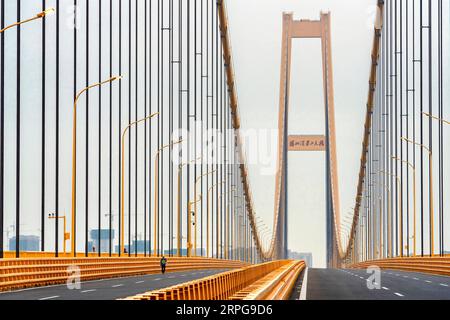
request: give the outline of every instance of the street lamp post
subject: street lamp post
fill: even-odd
[[[3,38],[3,33],[9,29],[20,26],[21,25],[38,19],[42,19],[46,16],[54,12],[55,10],[54,8],[50,8],[38,13],[33,17],[25,20],[19,21],[7,26],[2,29],[0,29],[0,33],[2,36],[2,40]],[[16,246],[16,257],[20,257],[20,254],[19,235],[17,233]],[[3,159],[4,143],[3,138],[2,136],[1,143],[1,152],[2,154],[1,159],[2,163],[3,163]],[[0,249],[1,253],[0,254],[1,257],[3,257],[3,244]],[[2,128],[4,125],[4,117],[2,117]],[[3,221],[1,224],[1,228],[3,231]],[[20,223],[18,223],[18,231],[20,227]],[[2,7],[2,11],[6,10],[4,9],[6,8]],[[3,166],[2,168],[2,176],[3,174]],[[0,235],[2,238],[3,236],[4,235]],[[3,190],[2,188],[2,192],[3,194]],[[19,233],[19,231],[16,232]]]
[[[196,213],[191,211],[192,205],[194,205],[198,202],[202,200],[202,198],[201,194],[200,194],[198,199],[191,201],[188,202],[188,209],[189,217],[187,233],[187,256],[190,257],[191,255],[192,245],[193,247],[192,240],[191,232],[192,230],[192,223],[195,225],[196,222],[192,222],[191,219],[191,214],[194,215]]]
[[[201,157],[199,157],[195,159],[188,162],[183,163],[179,164],[178,168],[177,189],[177,242],[177,256],[180,257],[181,255],[181,245],[182,247],[181,240],[181,173],[184,166],[201,159]]]
[[[195,201],[193,202],[194,206],[194,256],[198,255],[197,254],[197,202],[199,201]],[[195,199],[197,199],[197,185],[200,180],[204,177],[215,172],[216,172],[216,170],[212,170],[196,178],[194,186],[194,191]],[[200,201],[202,199],[201,195],[200,197]]]
[[[227,246],[228,242],[228,234],[229,232],[228,227],[229,229],[228,220],[229,213],[228,208],[228,204],[224,204],[226,205],[225,210],[226,210],[226,214],[225,219],[226,217],[225,226],[225,243]],[[234,192],[237,189],[233,187],[230,191],[223,192],[220,196],[219,194],[218,202],[220,203],[222,196],[226,195],[226,194]],[[224,251],[225,259],[227,259],[228,255],[227,251],[226,250]],[[219,211],[221,214],[221,206],[219,206]],[[225,246],[222,247],[225,248]]]
[[[430,256],[434,256],[434,204],[433,197],[434,199],[433,190],[433,173],[432,156],[432,152],[429,148],[424,145],[406,138],[405,137],[401,137],[401,139],[405,141],[420,147],[428,152],[429,156],[429,176],[430,180],[429,195],[429,204],[430,226]]]
[[[348,225],[344,225],[342,229],[341,230],[341,236],[343,232],[344,237],[346,233],[349,234],[350,234],[350,227]],[[347,241],[347,240],[345,237],[344,239]]]
[[[268,227],[264,227],[266,228],[263,228],[261,234],[260,232],[261,237],[264,237],[263,241],[263,245],[265,248],[266,250],[269,246],[269,242],[271,233],[271,231]],[[266,237],[269,236],[269,238]]]
[[[181,139],[179,140],[165,145],[158,149],[158,150],[155,155],[155,161],[154,159],[155,165],[155,183],[154,200],[155,204],[154,209],[154,250],[153,255],[157,255],[157,233],[158,213],[159,205],[158,201],[159,191],[159,182],[158,184],[159,177],[158,173],[159,169],[159,156],[162,151],[167,148],[180,143],[184,140]]]
[[[422,112],[422,114],[426,116],[439,121],[448,125],[450,125],[450,121],[445,120],[436,116],[430,114],[426,112]]]
[[[77,105],[78,101],[82,94],[95,87],[98,87],[111,82],[119,80],[123,77],[119,76],[114,76],[104,81],[93,84],[84,88],[76,95],[73,106],[73,122],[72,145],[72,187],[71,216],[71,237],[71,248],[73,256],[76,256],[75,241],[75,231],[76,203],[76,163],[77,159],[76,155],[77,149],[76,145],[77,139],[76,140],[77,118]]]
[[[155,116],[159,115],[159,111],[146,117],[128,124],[123,131],[122,136],[122,148],[121,152],[122,156],[121,163],[122,163],[121,184],[121,218],[120,223],[121,227],[120,238],[120,246],[119,255],[124,253],[124,198],[125,164],[125,138],[126,134],[131,127],[154,117]]]
[[[237,212],[238,214],[242,208],[241,204],[240,206],[235,204],[240,203],[243,199],[243,197],[236,195],[234,195],[235,203],[234,209],[232,209],[232,214],[230,214],[232,221],[227,223],[229,229],[227,234],[228,234],[231,239],[232,240],[228,240],[227,245],[228,243],[228,250],[230,254],[231,252],[231,258],[233,261],[235,252],[236,245],[234,239],[235,238],[233,224],[236,219],[235,217]],[[232,187],[235,189],[232,191],[236,191],[235,187]],[[239,199],[239,202],[238,201],[237,199]]]
[[[225,255],[225,259],[229,259],[230,257],[230,251],[231,251],[230,247],[232,247],[232,228],[230,228],[230,216],[232,215],[229,213],[234,211],[233,210],[232,208],[230,212],[230,207],[230,205],[233,200],[231,197],[227,203],[227,209],[226,207],[227,212],[226,217],[226,235],[225,239],[226,247]]]
[[[206,235],[207,241],[207,245],[206,243],[207,249],[207,257],[209,257],[210,240],[209,237],[210,230],[209,226],[210,222],[209,223],[210,217],[210,193],[213,189],[215,187],[224,183],[226,182],[224,181],[215,184],[208,189],[207,194],[207,237]]]
[[[66,253],[66,240],[69,240],[70,238],[70,233],[68,232],[66,232],[66,217],[65,215],[61,216],[58,216],[54,213],[50,213],[48,216],[49,219],[63,219],[64,240],[63,243],[63,251],[65,255]]]
[[[397,187],[399,191],[399,200],[398,198],[400,213],[400,221],[402,222],[403,221],[402,218],[403,217],[402,212],[402,200],[401,202],[402,196],[402,192],[400,179],[397,175],[381,170],[380,172],[391,176],[395,178],[396,178],[397,183]],[[402,223],[401,223],[400,232],[400,249],[401,247],[400,253],[402,257],[403,255],[403,236]],[[397,252],[398,250],[398,244],[397,246]],[[398,234],[398,229],[397,232]]]
[[[244,222],[240,224],[242,239],[241,237],[242,255],[242,259],[243,261],[247,261],[247,225],[246,225],[244,216],[241,216],[241,221]]]
[[[426,112],[422,112],[422,114],[435,120],[437,120],[447,125],[450,125],[450,121],[443,119],[433,115]],[[440,221],[441,223],[443,222],[441,221]],[[444,250],[443,247],[442,250]],[[434,240],[434,237],[433,238]],[[434,251],[433,252],[434,254]]]
[[[382,258],[383,250],[382,251],[383,245],[383,209],[382,198],[380,195],[379,200],[379,214],[380,212],[379,219],[379,241],[378,246],[379,244],[378,251],[378,257],[379,259]]]
[[[237,216],[239,216],[243,208],[242,205],[239,205],[235,207],[235,212],[233,215],[233,220],[231,223],[232,227],[231,232],[231,244],[232,260],[234,260],[237,254],[236,251],[237,246],[235,225],[236,225]],[[236,198],[243,199],[241,196],[237,196],[235,195]]]
[[[38,19],[43,19],[48,15],[56,11],[55,10],[54,8],[50,8],[36,14],[34,17],[25,20],[14,22],[14,23],[7,26],[0,30],[0,34],[2,34],[7,30]],[[16,249],[16,257],[19,257],[20,249],[20,245],[17,244],[19,241],[17,236]],[[2,154],[3,154],[4,145],[3,140],[3,136],[2,139],[1,144],[2,144],[1,148]],[[1,255],[3,258],[3,246],[1,249]],[[2,120],[2,127],[3,125],[3,118]],[[3,167],[2,169],[2,175],[3,173]],[[3,155],[2,156],[2,162],[3,160]],[[4,235],[0,235],[2,238],[3,236]],[[3,228],[3,224],[2,222],[2,226]],[[19,226],[20,228],[20,224],[19,222]]]
[[[55,12],[55,10],[54,8],[50,8],[40,12],[33,17],[25,20],[16,22],[0,30],[0,34],[11,28],[16,27],[21,25],[38,19],[42,19],[46,16]],[[2,8],[3,11],[6,8]]]
[[[387,245],[388,257],[391,257],[391,237],[390,233],[391,233],[390,227],[391,211],[391,196],[390,191],[387,185],[380,185],[385,188],[387,192],[387,237],[388,239],[387,240],[388,244]],[[382,221],[380,221],[380,237],[382,237],[381,232],[382,225],[381,227],[381,225]],[[381,212],[381,207],[382,207],[380,202],[380,214]],[[380,247],[382,246],[381,244]]]
[[[412,169],[413,173],[413,202],[414,200],[413,207],[413,256],[417,255],[416,254],[416,173],[415,166],[408,161],[400,159],[401,158],[395,157],[391,157],[394,159],[398,161],[400,161],[406,164]],[[409,238],[408,240],[408,248],[409,246]],[[408,255],[409,253],[409,247],[408,249]],[[409,226],[409,222],[408,220],[408,224]]]
[[[392,228],[390,223],[392,218],[391,206],[391,202],[392,196],[390,191],[387,185],[385,187],[387,190],[388,197],[387,202],[388,209],[387,212],[388,216],[387,217],[387,237],[388,242],[387,246],[388,256],[389,258],[392,257],[392,247],[391,230]]]
[[[242,262],[244,259],[244,230],[243,226],[246,225],[241,222],[244,220],[243,215],[240,215],[238,221],[238,232],[239,254],[239,258]]]
[[[365,260],[365,241],[364,243],[365,237],[364,232],[365,230],[364,225],[365,227],[364,220],[365,216],[361,216],[360,231],[360,235],[361,243],[360,241],[361,246],[360,253],[361,261]]]

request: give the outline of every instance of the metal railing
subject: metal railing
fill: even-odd
[[[292,291],[294,285],[299,275],[306,265],[304,261],[291,261],[291,262],[275,270],[251,285],[233,295],[230,299],[233,300],[284,300],[288,299]]]
[[[238,292],[274,271],[283,267],[291,264],[291,260],[279,260],[255,265],[249,266],[200,279],[162,289],[151,291],[124,299],[126,300],[223,300],[228,299]]]
[[[39,258],[5,259],[0,260],[0,291],[39,286],[59,284],[64,283],[75,276],[80,281],[92,280],[135,275],[160,273],[160,257],[95,257],[65,258],[61,257],[57,258],[51,258]],[[249,264],[240,261],[195,257],[196,258],[176,257],[169,257],[166,272],[172,272],[205,269],[217,269],[240,268]]]

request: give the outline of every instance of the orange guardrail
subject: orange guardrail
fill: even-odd
[[[286,300],[290,295],[294,285],[300,273],[305,267],[305,261],[293,261],[275,270],[259,280],[230,297],[231,300]]]
[[[152,291],[126,298],[123,300],[223,300],[228,299],[237,292],[245,288],[273,271],[291,263],[291,260],[278,260],[255,265],[249,266],[196,280],[180,284],[166,288]]]
[[[383,269],[396,269],[405,271],[429,273],[434,274],[450,276],[450,256],[442,256],[424,257],[416,256],[414,257],[402,257],[374,260],[348,265],[349,268],[366,268],[370,266],[377,266]]]
[[[50,285],[65,283],[72,275],[75,270],[77,272],[77,276],[80,281],[93,280],[116,277],[156,273],[160,272],[160,257],[123,257],[119,258],[111,257],[86,257],[84,258],[36,258],[4,259],[0,260],[0,291],[39,286]],[[189,258],[185,257],[168,257],[168,262],[166,271],[170,272],[205,269],[240,268],[249,264],[240,261],[193,257]]]

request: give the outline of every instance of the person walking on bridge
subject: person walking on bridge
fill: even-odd
[[[160,261],[161,271],[163,275],[165,272],[167,261],[168,260],[164,257],[166,256],[162,256],[161,260]]]

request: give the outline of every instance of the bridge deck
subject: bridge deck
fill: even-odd
[[[309,269],[308,274],[306,300],[369,300],[430,299],[450,299],[450,277],[444,276],[437,276],[428,274],[398,271],[396,270],[385,270],[381,271],[380,289],[368,289],[367,284],[367,280],[370,276],[365,269]]]
[[[23,300],[109,300],[121,298],[151,290],[163,288],[187,281],[201,278],[226,271],[227,269],[216,269],[212,270],[206,270],[186,271],[161,274],[156,274],[128,277],[81,282],[81,289],[69,290],[65,284],[45,287],[40,287],[0,293],[0,300],[14,300],[18,299]]]

